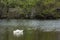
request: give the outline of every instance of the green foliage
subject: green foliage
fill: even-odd
[[[58,8],[56,7],[60,7],[59,4],[60,6],[60,1],[58,0],[0,0],[0,8],[6,8],[6,10],[10,11],[9,10],[9,8],[17,8],[19,10],[15,12],[18,12],[15,14],[21,14],[25,15],[28,14],[32,14],[32,12],[34,16],[39,15],[39,16],[43,16],[46,17],[44,16],[48,14],[51,15],[53,14],[53,16],[57,17],[58,14],[59,16],[59,12],[57,15],[56,9]],[[35,10],[35,12],[32,11]],[[2,10],[3,9],[1,9],[1,10]],[[3,12],[3,14],[4,14],[4,13]],[[56,14],[56,15],[55,16],[55,14]],[[33,17],[33,16],[32,15],[32,17]]]
[[[13,6],[11,5],[16,6],[21,6],[19,7],[23,6],[21,7],[25,8],[29,6],[29,7],[32,6],[33,6],[39,1],[37,0],[1,0],[1,3],[5,4],[3,5],[8,5]]]

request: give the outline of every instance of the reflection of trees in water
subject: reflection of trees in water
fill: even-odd
[[[23,36],[22,36],[17,39],[17,37],[14,37],[12,32],[14,31],[12,30],[18,29],[15,27],[7,27],[3,28],[3,26],[0,30],[4,29],[3,30],[4,33],[1,32],[3,31],[0,32],[1,36],[0,35],[1,39],[0,40],[50,40],[50,39],[55,40],[56,39],[55,36],[55,32],[42,32],[44,31],[39,29],[41,28],[37,28],[35,29],[31,27],[29,31],[27,27],[26,28],[24,27],[22,28],[20,27],[17,28],[22,29],[24,30],[24,32]],[[32,28],[32,29],[31,30],[31,28]],[[52,35],[53,35],[53,36],[52,37]],[[2,38],[3,36],[3,39]]]

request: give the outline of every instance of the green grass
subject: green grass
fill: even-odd
[[[49,32],[43,32],[42,30],[38,29],[32,29],[31,27],[31,30],[28,30],[26,26],[26,29],[24,26],[23,28],[19,27],[14,27],[10,28],[6,28],[5,31],[4,36],[3,34],[4,40],[56,40],[56,32],[53,31]],[[23,29],[24,31],[24,35],[17,38],[17,37],[13,35],[13,30],[16,30],[18,28],[19,29]]]

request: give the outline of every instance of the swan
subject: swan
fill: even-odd
[[[13,31],[13,35],[18,37],[22,35],[23,35],[23,30],[20,30],[18,29]]]

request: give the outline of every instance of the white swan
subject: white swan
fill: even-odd
[[[13,31],[13,35],[18,37],[22,35],[23,35],[23,30],[20,30],[18,29]]]

